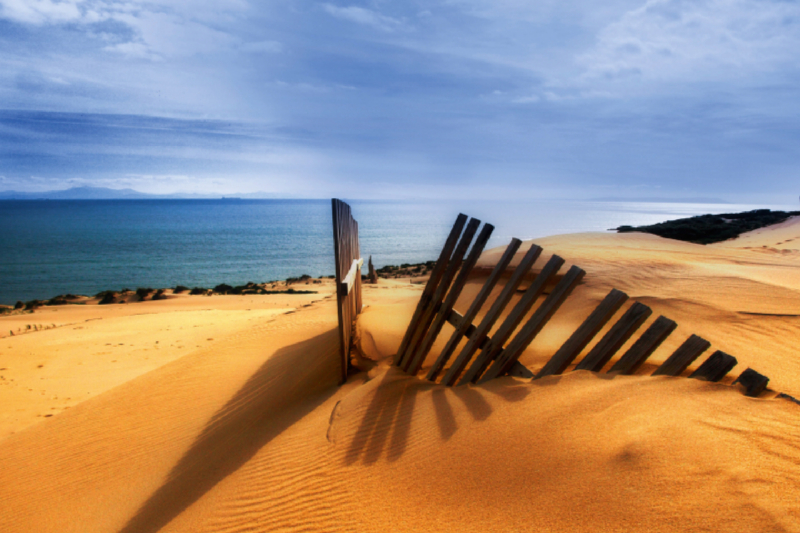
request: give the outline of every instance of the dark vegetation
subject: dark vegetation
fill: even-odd
[[[197,287],[190,289],[186,286],[178,285],[172,290],[175,295],[188,291],[189,295],[208,295],[215,294],[246,295],[255,294],[259,295],[280,294],[316,294],[318,291],[298,290],[293,288],[275,289],[279,282],[288,286],[293,283],[318,284],[322,281],[313,278],[309,274],[304,274],[298,277],[293,277],[281,282],[277,280],[259,284],[249,282],[245,285],[233,286],[223,283],[218,285],[212,289]],[[31,300],[26,302],[18,301],[12,308],[8,306],[0,306],[0,313],[9,313],[15,311],[26,311],[30,312],[41,306],[67,305],[69,304],[84,305],[86,297],[70,294],[56,296],[48,300]],[[103,305],[118,303],[127,303],[131,290],[126,288],[119,291],[107,290],[97,293],[94,297],[98,299],[98,304]],[[156,300],[164,300],[168,297],[165,289],[139,288],[135,291],[135,301]]]
[[[104,305],[111,304],[116,302],[116,291],[103,291],[95,296],[100,298],[99,305]]]
[[[298,290],[291,288],[284,290],[269,290],[265,289],[260,292],[260,294],[270,295],[271,294],[316,294],[318,291],[306,290]]]
[[[283,290],[275,290],[267,289],[265,285],[270,285],[270,283],[260,285],[249,281],[248,284],[234,287],[226,284],[222,284],[215,287],[213,291],[220,294],[246,295],[251,294],[269,295],[270,294],[313,294],[317,291],[297,290],[290,288]],[[290,278],[285,281],[286,285],[303,281],[307,283],[312,279],[310,275],[305,274],[297,278]],[[273,285],[277,282],[270,282]]]
[[[708,244],[736,238],[743,233],[782,222],[793,216],[800,216],[800,211],[785,212],[766,209],[762,209],[739,213],[733,213],[714,215],[704,215],[668,221],[652,225],[635,227],[627,225],[616,228],[619,233],[632,232],[641,232],[654,234],[662,237],[702,244]]]
[[[293,283],[297,283],[307,281],[312,279],[313,278],[309,275],[307,274],[303,274],[299,277],[291,277],[286,279],[285,282],[288,285]]]
[[[392,265],[387,265],[375,270],[379,277],[386,278],[394,278],[416,276],[421,276],[429,274],[435,266],[435,261],[428,261],[424,263],[412,264],[405,263],[398,266]],[[366,277],[363,275],[362,279]]]
[[[151,288],[139,288],[136,290],[136,294],[139,299],[139,301],[145,301],[146,297],[155,291]]]

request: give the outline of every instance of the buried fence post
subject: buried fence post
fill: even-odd
[[[332,208],[333,230],[335,262],[338,323],[341,363],[341,384],[346,381],[350,363],[350,351],[354,324],[357,316],[361,311],[362,306],[361,293],[361,268],[363,261],[360,256],[357,222],[353,219],[349,205],[337,199],[332,199]]]
[[[652,375],[654,376],[659,375],[678,376],[695,360],[710,347],[710,342],[696,335],[692,334]]]
[[[555,354],[536,375],[535,380],[550,375],[557,375],[563,373],[566,369],[586,346],[621,307],[628,298],[626,294],[616,289],[612,289],[609,293]]]
[[[751,397],[757,397],[765,390],[769,381],[769,378],[748,367],[732,384],[741,384],[745,389],[745,395]]]
[[[416,375],[425,359],[462,290],[472,269],[480,256],[494,229],[491,224],[485,224],[476,240],[466,260],[463,264],[457,277],[450,288],[446,298],[440,307],[426,335],[417,349],[413,359],[407,370],[409,374]]]
[[[653,311],[647,306],[636,301],[610,329],[575,368],[575,370],[587,370],[599,372],[602,368],[646,320]]]
[[[490,343],[488,333],[499,318],[502,312],[513,296],[522,281],[542,252],[542,248],[536,245],[532,245],[517,267],[506,285],[477,328],[450,368],[442,383],[448,385],[452,385],[468,363],[476,351],[485,348]],[[434,381],[442,369],[435,364],[426,378]]]
[[[444,299],[452,281],[461,266],[464,257],[480,224],[480,220],[473,218],[468,223],[439,283],[428,306],[424,309],[415,331],[411,337],[402,360],[399,365],[405,372],[409,371],[421,342],[428,331]]]
[[[688,377],[709,381],[716,382],[722,379],[738,362],[735,357],[718,350],[717,350]]]
[[[373,264],[371,255],[369,256],[368,267],[368,276],[369,282],[374,284],[378,282],[377,281],[378,277]]]
[[[513,239],[486,281],[467,312],[462,318],[452,334],[445,347],[429,371],[425,379],[433,380],[437,377],[463,337],[467,335],[467,330],[474,327],[472,322],[475,317],[513,258],[521,243],[519,239]],[[468,341],[472,343],[475,339],[473,334]]]
[[[585,275],[585,271],[576,266],[572,266],[542,303],[529,320],[504,350],[496,358],[480,379],[481,383],[504,375],[510,370],[521,354],[558,309]]]
[[[608,372],[618,372],[624,375],[629,375],[635,373],[647,359],[678,326],[675,322],[663,316],[659,316],[634,344],[611,368]]]
[[[469,217],[463,214],[459,214],[432,271],[418,303],[416,309],[394,358],[394,364],[400,367],[406,358],[406,353],[417,329],[420,325],[423,315],[431,304],[436,290],[447,267],[462,231]]]
[[[548,282],[558,271],[565,260],[554,254],[540,272],[498,329],[493,335],[491,340],[481,351],[458,383],[460,385],[476,382],[486,369],[502,351],[505,343],[510,337],[543,292]],[[443,379],[442,384],[453,385],[458,377],[457,368],[451,367]]]

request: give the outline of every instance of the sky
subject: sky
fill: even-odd
[[[303,0],[227,1],[0,0],[0,190],[39,191],[82,186],[129,188],[151,193],[264,193],[291,197],[499,199],[554,198],[712,198],[741,203],[794,203],[800,194],[800,8],[798,0],[611,0],[603,1],[507,0],[309,1]]]

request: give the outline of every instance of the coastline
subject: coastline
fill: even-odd
[[[60,201],[36,202],[0,201],[0,249],[5,250],[0,265],[0,303],[14,305],[18,300],[27,301],[68,293],[93,295],[106,289],[189,286],[213,287],[221,281],[235,286],[251,281],[286,279],[304,272],[316,276],[334,274],[329,201],[248,200],[243,202],[206,201],[202,200],[116,201],[89,200],[80,202]],[[361,250],[373,256],[375,267],[421,262],[436,258],[457,214],[462,211],[492,224],[497,228],[487,247],[503,246],[513,237],[528,240],[553,235],[601,231],[624,224],[642,225],[699,214],[749,210],[763,206],[745,205],[522,200],[502,201],[388,202],[382,201],[352,201],[362,230]],[[774,209],[794,209],[790,206],[768,205]]]
[[[585,280],[520,359],[533,372],[540,368],[611,287],[617,287],[681,325],[646,364],[657,365],[690,333],[698,333],[739,359],[738,372],[750,365],[770,377],[771,396],[745,398],[728,379],[718,384],[680,378],[605,375],[579,371],[532,382],[506,377],[482,386],[445,389],[402,374],[384,364],[398,346],[423,287],[421,278],[384,279],[363,286],[364,310],[356,325],[357,369],[343,387],[336,387],[336,314],[331,280],[312,285],[317,294],[183,296],[134,304],[45,307],[32,314],[60,327],[0,339],[0,404],[7,406],[0,421],[0,496],[9,510],[0,518],[2,531],[233,531],[249,523],[287,530],[338,528],[365,531],[413,531],[426,524],[437,530],[594,530],[665,531],[741,529],[793,530],[800,519],[800,429],[797,405],[773,396],[777,391],[800,397],[800,365],[795,354],[800,332],[800,222],[793,220],[706,247],[645,234],[574,234],[535,239],[545,250],[535,269],[555,253],[588,271]],[[455,308],[463,310],[481,287],[482,277],[471,278]],[[502,249],[485,251],[479,265],[491,268]],[[2,332],[13,317],[0,317]]]

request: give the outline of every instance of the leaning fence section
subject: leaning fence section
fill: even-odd
[[[548,283],[553,281],[564,260],[557,256],[551,258],[493,334],[489,335],[541,252],[541,248],[535,245],[530,248],[512,274],[511,278],[484,317],[477,325],[473,324],[480,310],[505,272],[522,243],[519,239],[513,239],[466,312],[462,315],[454,306],[494,229],[491,224],[484,224],[479,233],[481,221],[461,214],[457,219],[433,270],[395,358],[395,364],[411,375],[416,375],[430,352],[445,323],[451,324],[455,329],[425,377],[434,382],[444,370],[464,338],[468,339],[445,373],[441,383],[450,386],[509,374],[530,377],[534,375],[518,362],[519,357],[586,274],[579,267],[571,267],[528,320],[524,321],[528,312],[543,294]]]
[[[350,365],[350,353],[354,321],[362,309],[361,289],[361,269],[363,262],[360,253],[358,230],[358,224],[352,216],[350,206],[338,199],[332,199],[332,209],[337,301],[339,336],[341,360],[341,382],[346,381]]]
[[[585,271],[574,265],[561,275],[557,275],[565,261],[554,253],[535,276],[531,276],[531,268],[542,253],[542,248],[534,244],[526,252],[491,306],[478,323],[474,321],[523,243],[514,238],[463,315],[454,307],[494,228],[488,223],[478,232],[481,222],[461,214],[456,220],[427,283],[394,360],[394,364],[412,376],[419,373],[445,323],[454,328],[447,342],[427,372],[426,379],[449,386],[483,382],[505,375],[537,379],[563,373],[568,369],[601,372],[629,340],[634,339],[633,345],[605,372],[628,375],[634,374],[678,326],[675,322],[664,316],[657,317],[637,338],[636,334],[653,313],[649,307],[639,302],[632,302],[617,320],[577,364],[576,360],[630,298],[621,291],[613,289],[535,376],[519,362],[519,358],[584,277]],[[654,371],[653,375],[681,376],[712,344],[696,335],[692,335]],[[738,364],[736,358],[718,349],[687,377],[718,382]],[[742,385],[747,396],[757,396],[766,390],[768,378],[748,367],[734,382]],[[517,303],[506,313],[506,308],[514,295],[521,293]],[[524,291],[519,288],[523,280],[532,277],[532,282]]]

